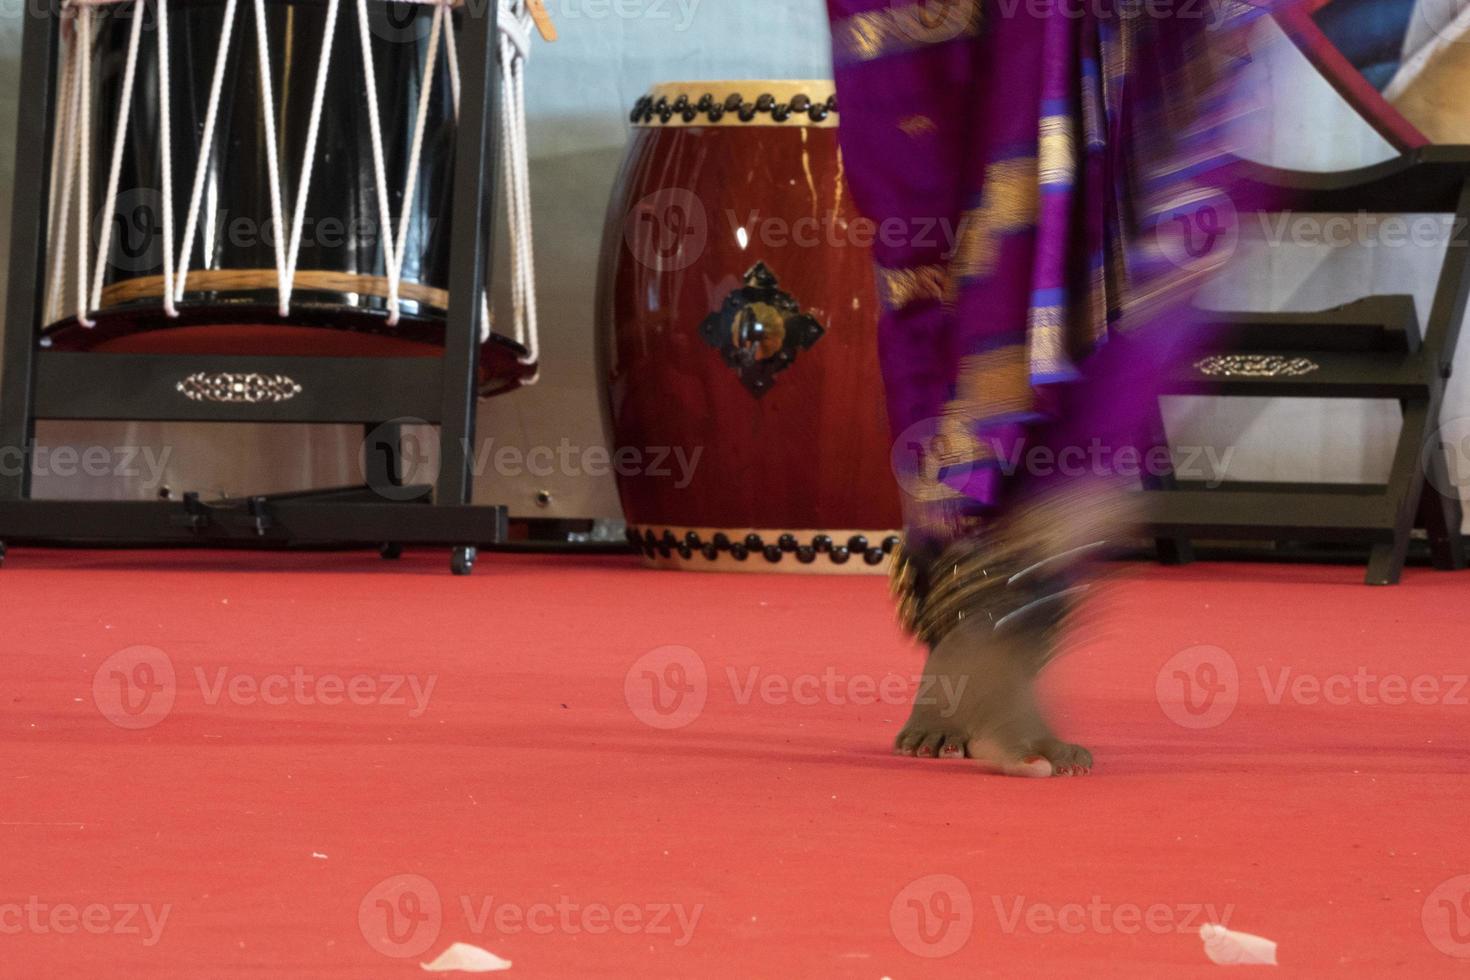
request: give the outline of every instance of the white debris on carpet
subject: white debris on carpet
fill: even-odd
[[[420,964],[422,969],[428,972],[452,972],[483,973],[508,970],[512,965],[511,961],[505,960],[486,950],[469,944],[456,942],[431,962]]]
[[[1256,935],[1231,930],[1220,925],[1210,924],[1201,927],[1200,934],[1207,957],[1216,965],[1277,965],[1276,956],[1277,943]]]

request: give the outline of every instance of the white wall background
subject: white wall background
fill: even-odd
[[[499,445],[601,446],[606,440],[594,366],[592,314],[598,249],[608,195],[624,148],[627,111],[652,83],[684,79],[821,77],[829,71],[825,12],[822,0],[617,0],[547,0],[563,36],[556,45],[538,45],[529,68],[529,95],[544,357],[542,384],[482,407],[481,432]],[[1382,480],[1399,423],[1392,404],[1189,400],[1171,406],[1169,423],[1176,442],[1236,448],[1228,477],[1242,479]],[[177,491],[263,492],[356,481],[357,433],[344,427],[272,427],[67,424],[43,426],[42,439],[86,444],[168,446],[163,482]],[[1425,315],[1439,261],[1416,250],[1355,247],[1337,251],[1300,249],[1242,256],[1235,286],[1246,288],[1259,309],[1313,308],[1347,301],[1372,292],[1413,292]],[[1391,152],[1294,53],[1273,49],[1257,66],[1275,99],[1260,155],[1286,165],[1331,169],[1379,160]],[[480,477],[477,499],[510,503],[513,514],[612,517],[619,513],[612,481],[581,477],[511,478],[490,472]],[[0,0],[0,228],[8,228],[21,14],[19,0]],[[159,487],[149,479],[37,479],[39,494],[94,497],[152,497]],[[1470,339],[1466,338],[1445,419],[1470,418]],[[533,498],[543,488],[553,494],[550,508],[537,508]],[[8,251],[8,237],[0,236],[0,258]]]

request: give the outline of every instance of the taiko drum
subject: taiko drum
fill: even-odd
[[[598,319],[600,357],[614,437],[626,464],[615,467],[630,538],[652,565],[701,570],[882,572],[896,546],[900,516],[877,355],[872,253],[854,227],[860,219],[844,184],[837,134],[838,110],[831,81],[682,83],[658,86],[636,105],[629,149],[611,200],[603,248]]]

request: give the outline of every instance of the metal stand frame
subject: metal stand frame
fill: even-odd
[[[1394,399],[1402,406],[1403,424],[1387,484],[1328,484],[1228,482],[1216,488],[1162,476],[1144,487],[1160,558],[1172,564],[1192,561],[1191,538],[1362,542],[1370,546],[1367,584],[1398,583],[1416,522],[1426,529],[1435,567],[1446,571],[1466,568],[1461,501],[1438,491],[1449,482],[1444,448],[1436,431],[1470,290],[1470,146],[1429,146],[1371,167],[1344,173],[1319,174],[1259,168],[1253,200],[1284,189],[1298,212],[1449,213],[1456,216],[1423,337],[1411,296],[1372,296],[1334,309],[1309,313],[1222,313],[1226,347],[1214,346],[1216,353],[1272,356],[1311,363],[1309,373],[1213,377],[1197,364],[1186,366],[1166,386],[1165,393],[1233,396]],[[1164,445],[1161,420],[1155,444]]]
[[[449,293],[445,345],[441,358],[265,357],[66,353],[38,349],[47,235],[46,222],[60,29],[59,10],[28,18],[24,30],[14,195],[3,374],[0,390],[0,449],[8,450],[0,470],[0,561],[6,538],[33,541],[90,541],[150,545],[186,542],[232,544],[250,541],[294,545],[355,544],[382,546],[384,557],[395,557],[403,544],[451,545],[455,574],[469,574],[479,546],[502,543],[508,535],[505,506],[473,506],[471,463],[475,432],[481,305],[494,227],[492,207],[499,155],[491,145],[500,94],[494,63],[497,5],[466,5],[459,52],[463,87],[455,153]],[[189,493],[180,501],[59,501],[30,499],[36,419],[318,423],[360,423],[380,437],[368,448],[369,481],[362,487],[205,502]],[[285,374],[301,384],[302,392],[288,401],[242,405],[185,400],[175,385],[195,371]],[[398,484],[396,429],[385,421],[412,418],[440,426],[442,466],[436,487],[405,488]]]

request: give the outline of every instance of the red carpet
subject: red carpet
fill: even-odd
[[[508,977],[661,977],[1214,976],[1196,932],[1210,918],[1277,941],[1284,974],[1470,975],[1469,694],[1470,576],[1411,571],[1400,588],[1365,588],[1360,569],[1235,565],[1127,569],[1084,643],[1048,675],[1062,731],[1092,746],[1099,762],[1091,778],[1025,781],[983,776],[963,762],[905,760],[888,754],[910,676],[920,660],[894,633],[884,581],[653,573],[626,561],[484,556],[472,579],[450,578],[445,553],[416,554],[393,566],[365,556],[15,551],[3,571],[4,767],[0,974],[11,977],[174,976],[408,977],[457,940],[514,961]],[[1214,686],[1187,711],[1179,701],[1184,676]],[[650,674],[668,684],[654,707]]]

